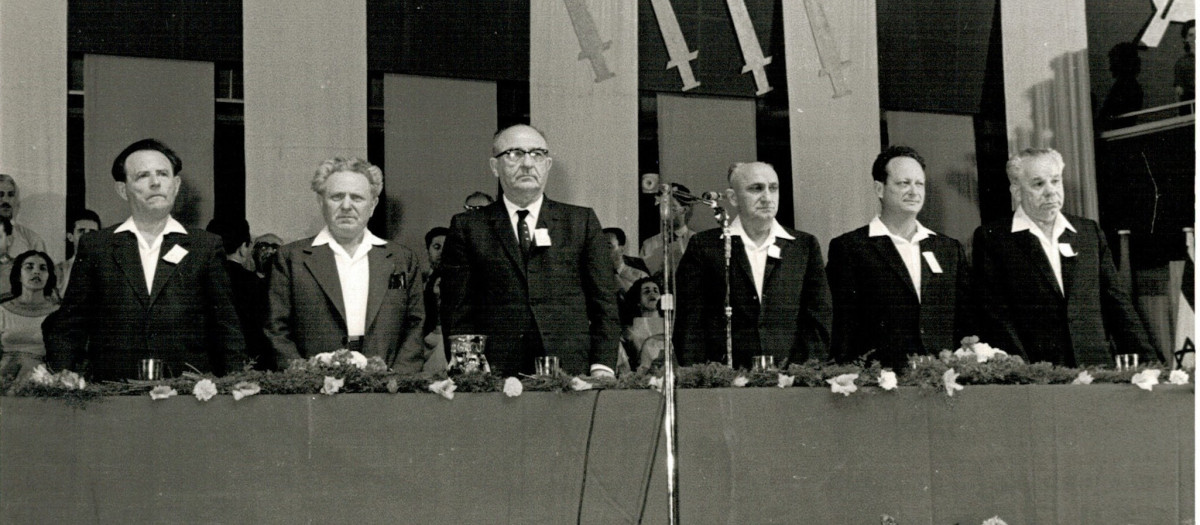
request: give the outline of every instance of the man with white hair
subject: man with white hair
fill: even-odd
[[[982,340],[1009,353],[1023,356],[1030,362],[1044,361],[1066,366],[1113,364],[1108,338],[1114,339],[1118,354],[1140,354],[1143,359],[1155,353],[1147,341],[1144,326],[1132,306],[1126,284],[1119,279],[1103,233],[1094,221],[1061,212],[1064,195],[1062,180],[1064,161],[1056,150],[1030,148],[1011,157],[1006,166],[1012,197],[1018,205],[1012,217],[979,227],[975,232],[973,250],[975,284],[981,309]]]
[[[0,174],[0,216],[13,222],[13,232],[4,254],[10,259],[28,250],[46,251],[45,244],[42,238],[33,230],[14,221],[20,209],[20,192],[14,178],[6,174]]]

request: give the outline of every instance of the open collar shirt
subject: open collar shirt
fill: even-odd
[[[172,217],[168,215],[166,226],[152,241],[147,241],[138,230],[132,216],[115,229],[113,233],[129,232],[133,234],[137,241],[139,254],[148,294],[153,292],[152,288],[163,239],[168,234],[172,233],[187,234],[186,229]]]
[[[365,229],[363,239],[353,254],[348,253],[332,236],[326,226],[313,240],[312,246],[328,245],[333,253],[338,272],[338,277],[341,288],[343,304],[346,313],[347,337],[357,337],[365,335],[365,326],[369,287],[369,261],[368,254],[372,247],[385,245],[386,242]]]
[[[762,244],[758,245],[749,237],[744,228],[739,216],[733,220],[730,226],[730,234],[742,237],[743,247],[750,264],[758,297],[762,297],[767,259],[769,258],[770,247],[774,245],[777,239],[795,240],[794,236],[788,233],[777,221],[773,220],[770,232]]]
[[[1018,206],[1013,218],[1011,232],[1028,231],[1034,235],[1047,258],[1059,286],[1059,292],[1063,293],[1062,270],[1059,237],[1068,229],[1075,233],[1076,230],[1061,213],[1056,214],[1056,219],[1049,239],[1043,232],[1024,211],[1023,206]]]
[[[868,237],[874,237],[885,236],[889,237],[901,258],[911,279],[919,301],[921,286],[920,248],[919,243],[936,233],[917,222],[917,230],[910,241],[891,232],[877,215],[868,225]]]

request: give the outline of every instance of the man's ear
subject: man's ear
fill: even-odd
[[[115,189],[118,194],[122,200],[128,200],[126,183],[122,181],[115,181]]]
[[[494,158],[489,158],[489,165],[493,175],[498,178],[499,174],[497,166],[498,166],[498,159]]]
[[[882,200],[884,192],[885,186],[883,183],[877,180],[873,180],[873,184],[874,188],[877,198]]]
[[[728,188],[724,191],[725,197],[731,208],[737,209],[738,207],[737,197],[736,194],[732,188]]]

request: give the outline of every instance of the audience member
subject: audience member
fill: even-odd
[[[1030,362],[1045,361],[1068,367],[1113,364],[1108,339],[1113,338],[1119,353],[1140,354],[1143,359],[1156,354],[1146,339],[1144,326],[1132,306],[1126,285],[1118,276],[1104,234],[1094,221],[1060,212],[1064,201],[1062,178],[1064,162],[1057,150],[1030,148],[1011,157],[1006,166],[1012,197],[1019,205],[1011,218],[983,225],[975,231],[973,248],[975,285],[983,311],[981,339],[992,346],[1023,357]]]
[[[246,262],[251,259],[251,241],[249,223],[243,219],[213,218],[207,226],[205,230],[221,236],[226,257],[223,263],[231,284],[231,297],[239,318],[243,335],[246,341],[246,354],[253,362],[255,368],[266,370],[274,368],[274,354],[262,330],[265,319],[266,296],[255,272],[246,269]]]
[[[1107,130],[1123,128],[1137,124],[1137,116],[1117,118],[1121,115],[1142,109],[1144,102],[1143,89],[1137,77],[1140,73],[1141,63],[1138,45],[1131,42],[1122,42],[1113,46],[1108,53],[1109,66],[1114,82],[1104,100],[1099,113],[1099,123],[1102,129]]]
[[[468,334],[487,335],[486,355],[493,371],[508,375],[533,372],[536,357],[547,355],[558,356],[562,370],[570,374],[590,373],[611,375],[616,365],[620,332],[614,293],[616,286],[609,252],[596,214],[591,209],[557,202],[543,196],[553,161],[544,136],[532,126],[518,125],[503,129],[494,136],[490,166],[504,192],[499,202],[454,216],[442,261],[442,320],[447,337]]]
[[[674,336],[682,363],[726,362],[725,282],[728,276],[729,304],[732,309],[732,361],[736,368],[749,368],[754,356],[772,355],[777,366],[803,362],[810,358],[826,358],[830,339],[831,301],[819,244],[813,235],[781,226],[775,219],[779,201],[779,182],[774,167],[764,162],[737,163],[729,169],[726,197],[737,216],[730,225],[732,252],[730,266],[726,275],[724,242],[720,228],[696,234],[679,264],[677,318]]]
[[[117,194],[128,204],[131,216],[123,222],[80,237],[71,283],[60,308],[42,324],[47,348],[53,359],[68,367],[87,360],[89,375],[96,380],[135,379],[141,359],[154,358],[164,361],[164,375],[173,375],[193,369],[219,375],[242,364],[245,345],[231,297],[228,277],[221,263],[225,259],[220,238],[205,231],[185,228],[170,215],[181,185],[182,160],[168,147],[157,140],[147,139],[133,143],[118,155],[111,166]]]
[[[418,372],[426,361],[420,332],[424,316],[420,267],[416,255],[408,248],[378,238],[366,226],[375,209],[383,186],[383,172],[363,159],[334,157],[320,163],[310,184],[326,225],[316,236],[289,243],[280,248],[269,278],[269,312],[265,330],[281,366],[288,366],[292,361],[344,348],[382,359],[388,367],[403,373]]]
[[[834,308],[832,357],[846,363],[865,356],[897,371],[907,364],[907,356],[914,354],[938,354],[940,350],[956,348],[963,336],[972,335],[968,269],[965,252],[958,241],[928,229],[916,219],[924,204],[926,179],[923,159],[913,148],[892,146],[877,155],[872,168],[874,190],[880,202],[880,213],[867,225],[836,238],[830,243],[827,272]]]
[[[13,293],[9,287],[10,280],[8,277],[12,267],[11,263],[16,255],[31,250],[46,252],[46,246],[42,238],[32,229],[15,221],[20,210],[21,200],[19,189],[14,178],[6,174],[0,174],[0,218],[6,219],[12,223],[12,231],[8,233],[8,238],[3,246],[4,250],[0,255],[0,297],[9,297]]]
[[[1181,31],[1182,43],[1184,50],[1184,55],[1177,60],[1174,66],[1174,90],[1179,101],[1185,101],[1194,100],[1195,82],[1195,20],[1190,20],[1182,24]],[[1181,115],[1191,114],[1191,107],[1184,107],[1179,109]]]
[[[252,257],[254,265],[254,270],[256,274],[260,279],[265,281],[273,265],[274,259],[282,243],[282,239],[276,235],[271,233],[267,233],[259,236],[255,239],[252,251]]]
[[[637,313],[624,325],[622,340],[629,368],[635,371],[645,371],[651,368],[655,361],[659,360],[665,343],[664,332],[664,324],[658,302],[661,296],[659,284],[652,278],[644,277],[635,282],[624,296],[623,300],[626,304],[626,309]]]
[[[482,208],[495,202],[492,196],[480,191],[475,191],[466,197],[464,201],[464,210],[468,211]]]
[[[671,240],[671,246],[668,254],[671,264],[671,269],[675,270],[681,258],[686,251],[694,233],[688,225],[692,215],[692,208],[690,204],[685,204],[681,197],[673,195],[670,203],[672,232],[661,232],[643,241],[640,254],[651,275],[657,275],[663,273],[663,250],[664,238]],[[671,183],[672,190],[690,194],[690,190],[686,186],[676,183]]]
[[[437,226],[428,231],[425,236],[425,242],[430,266],[425,275],[424,297],[425,319],[422,335],[426,336],[440,326],[438,298],[440,294],[433,291],[440,277],[439,267],[446,237],[449,231],[447,227]]]
[[[59,297],[63,296],[69,283],[71,272],[75,259],[75,251],[83,234],[99,230],[100,226],[100,220],[97,213],[88,209],[80,209],[68,213],[66,240],[67,240],[67,258],[56,266],[56,275],[58,279],[58,285],[57,290]]]
[[[626,235],[622,229],[614,227],[602,229],[606,236],[611,250],[610,253],[620,291],[622,295],[639,279],[650,276],[644,261],[637,257],[633,257],[625,254]]]
[[[48,315],[58,308],[58,304],[53,300],[56,284],[53,262],[47,253],[31,250],[18,255],[14,263],[15,270],[10,275],[10,286],[15,296],[0,303],[0,377],[6,380],[14,379],[20,381],[28,377],[37,366],[45,363],[47,351],[43,338],[41,326]]]

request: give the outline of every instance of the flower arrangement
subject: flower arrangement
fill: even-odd
[[[501,393],[516,398],[524,392],[572,392],[596,389],[650,389],[661,392],[663,386],[661,369],[627,374],[618,378],[574,377],[561,372],[551,375],[508,377],[477,370],[448,377],[445,372],[430,375],[402,374],[389,370],[379,357],[368,358],[359,353],[343,349],[295,361],[284,371],[243,370],[220,378],[193,373],[159,381],[134,381],[88,384],[79,374],[65,370],[54,373],[41,366],[27,379],[0,387],[13,396],[63,398],[80,404],[109,395],[149,395],[155,399],[165,399],[184,391],[205,402],[219,395],[232,395],[236,401],[259,394],[425,393],[435,392],[449,399],[456,393]],[[1020,384],[1066,384],[1121,383],[1149,390],[1159,384],[1163,371],[1150,363],[1123,370],[1096,367],[1070,368],[1043,363],[1028,364],[1021,359],[968,337],[959,351],[911,359],[910,366],[900,372],[882,368],[878,362],[835,364],[813,360],[768,370],[734,370],[715,362],[676,369],[677,388],[686,389],[745,387],[815,387],[829,389],[832,394],[847,396],[868,392],[883,393],[905,386],[952,396],[976,385]],[[1187,385],[1191,379],[1185,371],[1172,371],[1166,383]]]

